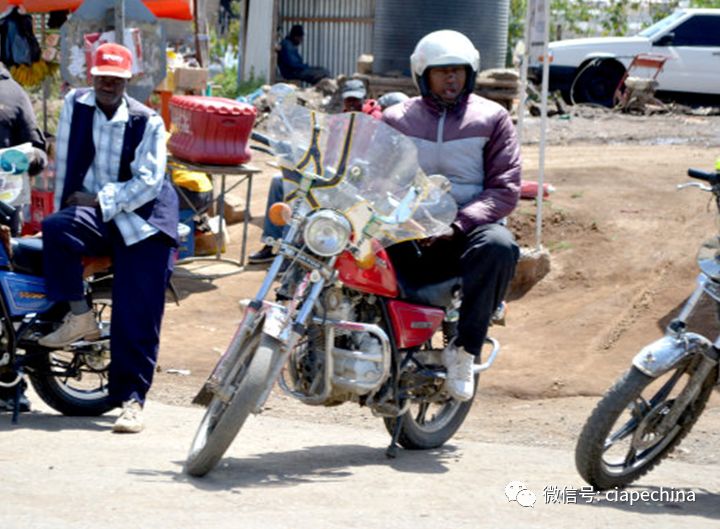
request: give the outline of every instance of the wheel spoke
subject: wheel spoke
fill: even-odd
[[[684,370],[677,369],[671,378],[666,382],[663,385],[658,391],[651,399],[650,404],[650,408],[654,408],[656,405],[665,400],[680,378],[684,374]]]
[[[626,455],[623,466],[626,468],[630,467],[634,464],[637,459],[637,450],[633,447],[631,447]]]
[[[607,438],[603,448],[603,452],[605,452],[618,442],[632,434],[638,426],[639,422],[637,419],[632,419],[625,424],[622,428]]]

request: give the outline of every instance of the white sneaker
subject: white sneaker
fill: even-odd
[[[55,349],[62,348],[80,339],[95,340],[99,338],[101,333],[94,314],[92,310],[83,314],[77,315],[70,313],[60,327],[53,332],[38,340],[39,345],[46,347]]]
[[[473,365],[476,357],[468,353],[461,347],[457,347],[451,342],[445,349],[442,354],[442,359],[447,371],[447,376],[444,387],[451,397],[459,401],[467,401],[472,399],[474,392],[474,386]]]
[[[138,433],[142,431],[144,427],[144,424],[142,410],[142,405],[136,400],[132,399],[123,403],[122,411],[112,428],[113,433]]]

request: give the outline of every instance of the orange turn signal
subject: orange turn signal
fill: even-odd
[[[278,202],[271,206],[268,212],[269,219],[271,223],[277,226],[283,226],[287,225],[290,221],[292,214],[291,209],[289,205],[283,202]]]
[[[366,270],[370,269],[375,265],[376,261],[376,257],[374,253],[371,252],[361,258],[356,260],[357,266],[361,269]]]

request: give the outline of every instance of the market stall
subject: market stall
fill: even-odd
[[[8,8],[14,6],[23,6],[28,13],[48,13],[54,11],[67,10],[74,11],[83,4],[83,0],[0,0],[0,12],[4,12]],[[193,20],[193,0],[143,0],[143,4],[158,18],[169,18],[179,20]]]
[[[242,159],[208,159],[202,158],[218,147],[210,140],[216,134],[206,131],[208,123],[217,123],[220,133],[236,129],[226,125],[231,117],[222,115],[196,123],[188,135],[178,135],[177,123],[171,124],[170,101],[175,94],[205,94],[208,70],[200,68],[190,53],[190,64],[186,63],[182,54],[167,48],[163,24],[158,22],[158,16],[188,21],[193,18],[193,6],[204,5],[198,0],[175,1],[153,0],[0,0],[0,25],[4,17],[11,17],[15,28],[23,26],[23,41],[16,44],[0,41],[6,50],[17,54],[18,61],[10,63],[16,80],[29,89],[44,83],[44,130],[48,133],[47,106],[50,80],[59,68],[66,87],[82,87],[91,84],[89,72],[95,50],[104,42],[122,42],[133,54],[133,76],[127,88],[128,93],[136,99],[149,103],[153,101],[165,120],[167,128],[175,132],[170,144],[173,179],[177,170],[199,172],[208,182],[215,207],[217,226],[212,252],[215,259],[243,266],[245,258],[245,242],[250,214],[248,210],[252,186],[252,176],[259,170],[244,164],[250,158],[246,151],[247,138],[255,116],[253,108],[232,108],[233,119],[243,119],[243,139],[223,135],[223,152],[241,148]],[[220,258],[226,242],[223,237],[226,193],[241,184],[246,184],[246,201],[242,216],[244,220],[243,242],[239,261]],[[33,192],[28,233],[37,231],[43,218],[52,211],[53,184],[49,169],[48,175],[36,179],[36,187]],[[215,114],[216,105],[208,104],[202,96],[194,113]],[[209,207],[192,209],[190,217],[208,220]],[[23,55],[24,48],[37,50],[31,58]],[[228,178],[233,178],[232,184],[225,184]],[[185,143],[178,145],[179,137]],[[201,143],[207,138],[210,144]],[[176,182],[178,189],[183,184]]]

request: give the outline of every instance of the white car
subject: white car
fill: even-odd
[[[575,39],[552,42],[550,46],[552,57],[549,82],[551,91],[560,90],[567,101],[596,103],[612,107],[614,93],[633,58],[640,53],[661,55],[669,57],[657,79],[657,92],[660,97],[683,100],[694,99],[720,103],[720,9],[681,9],[631,37],[610,37]],[[535,65],[532,70],[537,80],[540,67]]]

